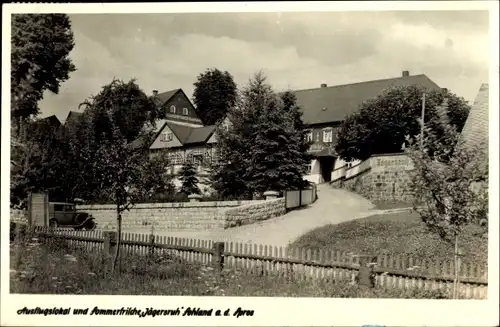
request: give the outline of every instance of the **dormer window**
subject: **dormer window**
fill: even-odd
[[[190,113],[189,112],[188,108],[183,108],[183,115],[187,115],[186,116]]]
[[[175,114],[176,113],[176,109],[175,105],[171,105],[170,108],[170,113],[174,113]]]
[[[323,142],[326,143],[331,143],[333,138],[333,130],[330,128],[328,128],[323,130]]]

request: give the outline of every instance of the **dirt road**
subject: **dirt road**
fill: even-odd
[[[220,231],[194,232],[187,231],[177,232],[160,232],[159,235],[163,235],[188,238],[213,240],[231,242],[280,246],[286,246],[302,235],[315,228],[330,224],[334,224],[368,216],[375,213],[374,207],[371,202],[356,194],[343,190],[331,188],[329,185],[323,184],[318,186],[318,200],[310,206],[300,210],[295,210],[290,212],[283,216],[264,221],[259,223],[232,228]]]

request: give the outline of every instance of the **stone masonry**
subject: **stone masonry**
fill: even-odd
[[[341,179],[332,183],[333,186],[343,188],[357,193],[373,201],[409,201],[412,199],[411,180],[411,173],[413,169],[413,164],[408,156],[404,154],[390,154],[388,155],[378,155],[370,158],[370,169],[348,179]]]
[[[130,230],[147,229],[154,225],[155,230],[166,230],[175,231],[184,230],[189,231],[212,230],[222,229],[224,225],[224,210],[228,208],[237,207],[248,203],[261,202],[263,201],[221,201],[219,202],[192,202],[170,203],[151,203],[137,204],[128,211],[123,212],[122,217],[122,228]],[[82,205],[77,207],[78,210],[86,211],[94,216],[98,224],[98,228],[105,228],[110,225],[113,226],[116,224],[116,207],[111,204],[106,205]]]
[[[158,231],[198,231],[217,230],[249,224],[280,216],[286,213],[284,198],[269,200],[237,201],[203,202],[157,203],[137,204],[128,211],[122,212],[122,226],[124,230],[143,230],[153,227]],[[96,220],[98,229],[114,228],[116,224],[116,207],[110,203],[103,205],[83,205],[77,206],[77,210],[85,211],[91,214]],[[27,223],[27,215],[26,211],[11,209],[10,221],[14,222]]]
[[[226,209],[224,213],[225,217],[224,222],[224,228],[229,228],[254,223],[263,220],[265,220],[283,215],[286,213],[285,198],[279,198],[277,199],[263,201],[260,203],[253,203],[234,208]]]

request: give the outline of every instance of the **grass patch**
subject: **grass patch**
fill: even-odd
[[[447,261],[453,260],[453,245],[442,240],[436,235],[428,231],[417,213],[408,211],[403,212],[373,216],[333,225],[329,225],[318,228],[304,235],[294,242],[290,247],[306,248],[311,249],[332,250],[381,255],[408,254],[420,259]],[[487,238],[483,236],[476,236],[477,230],[471,226],[460,240],[460,246],[464,254],[464,262],[477,263],[487,266]]]
[[[17,250],[22,250],[22,256],[18,266],[11,266],[10,283],[10,293],[39,294],[70,294],[135,295],[248,296],[313,297],[362,298],[448,298],[449,295],[441,292],[420,290],[416,291],[378,288],[366,289],[345,281],[336,281],[292,279],[292,280],[277,276],[250,275],[243,271],[235,270],[225,270],[222,274],[218,274],[210,267],[199,264],[189,264],[181,261],[172,256],[158,255],[147,256],[129,255],[123,258],[123,271],[110,277],[103,269],[103,257],[98,253],[91,253],[78,249],[70,249],[62,242],[51,242],[43,245],[34,239],[22,245],[22,249],[11,244],[11,256],[15,256]]]
[[[372,202],[378,210],[396,209],[405,208],[412,208],[414,203],[410,202],[398,201],[372,201]]]

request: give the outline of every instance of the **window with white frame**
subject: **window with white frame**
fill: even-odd
[[[326,143],[331,143],[333,139],[333,130],[330,128],[323,130],[323,142]]]
[[[170,112],[175,114],[176,113],[176,109],[175,105],[171,105],[170,108]]]
[[[211,162],[211,150],[209,149],[207,149],[204,154],[204,163],[206,164],[210,164]]]
[[[312,142],[313,140],[313,131],[311,130],[307,130],[305,136],[306,142]]]
[[[173,134],[169,132],[167,132],[160,135],[160,141],[163,142],[169,142],[173,140]]]
[[[216,164],[219,163],[220,160],[222,156],[221,151],[216,147],[214,148],[212,148],[211,158],[212,163]]]
[[[221,156],[221,151],[215,146],[216,147],[212,147],[209,151],[210,151],[210,162],[214,164],[215,164],[219,163]]]
[[[190,152],[189,157],[191,162],[196,165],[201,165],[203,161],[204,155],[204,149],[197,148],[199,149],[194,149]]]
[[[193,163],[198,166],[201,166],[202,165],[204,156],[201,154],[193,154]]]
[[[181,154],[179,152],[175,151],[173,152],[169,152],[168,154],[168,158],[171,164],[174,165],[179,165],[183,164],[183,158]]]
[[[186,116],[190,113],[189,112],[188,108],[183,108],[183,115],[187,115]]]

